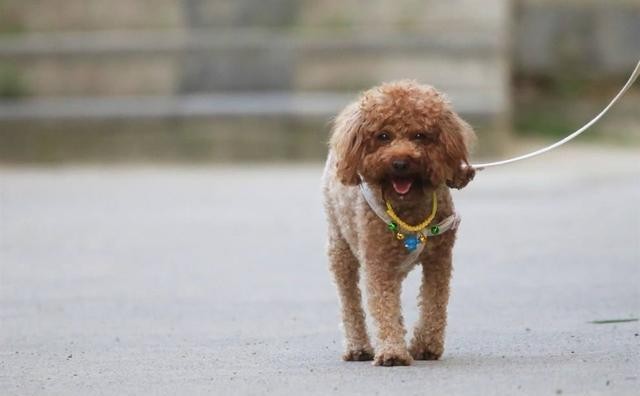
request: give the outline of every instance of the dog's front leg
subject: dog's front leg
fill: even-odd
[[[449,288],[452,264],[452,257],[451,248],[446,248],[430,257],[429,261],[423,263],[422,283],[418,300],[420,310],[419,317],[409,349],[414,359],[419,360],[438,360],[444,352],[444,342],[447,317],[447,307],[449,296]]]
[[[367,268],[367,280],[369,309],[376,323],[378,332],[378,343],[374,360],[375,365],[388,366],[411,365],[412,359],[408,352],[404,338],[406,333],[401,312],[401,284],[403,277],[390,270],[381,262],[369,262]]]
[[[330,235],[328,255],[329,253],[330,265],[338,291],[341,303],[343,324],[346,341],[346,350],[343,356],[344,361],[365,361],[373,359],[373,351],[367,334],[364,311],[362,306],[360,290],[358,286],[359,280],[359,263],[347,244],[336,232]]]

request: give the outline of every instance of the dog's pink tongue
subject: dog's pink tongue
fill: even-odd
[[[411,179],[392,179],[392,184],[394,189],[398,194],[403,195],[407,193],[411,188],[412,184],[413,183]]]

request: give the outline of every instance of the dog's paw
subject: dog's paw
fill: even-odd
[[[464,187],[471,181],[475,178],[476,171],[473,167],[469,166],[463,166],[456,172],[451,180],[447,180],[447,186],[451,188],[460,189]]]
[[[358,349],[351,349],[344,353],[342,357],[344,361],[371,361],[374,357],[374,353],[372,348],[360,348]]]
[[[383,366],[387,367],[394,366],[407,366],[411,365],[413,359],[410,354],[406,351],[400,353],[394,352],[386,352],[378,353],[374,358],[373,364],[376,366]]]
[[[409,349],[411,356],[416,360],[439,360],[443,353],[443,348],[438,348],[430,347],[425,345],[421,345],[413,344]]]

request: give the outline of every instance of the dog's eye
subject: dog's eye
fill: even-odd
[[[427,142],[428,141],[432,141],[433,139],[433,137],[432,136],[427,134],[427,133],[422,132],[418,132],[414,134],[413,139],[417,141]]]
[[[379,141],[389,141],[391,138],[390,134],[387,132],[383,131],[383,132],[378,133],[376,137]]]

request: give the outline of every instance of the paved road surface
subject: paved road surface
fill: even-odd
[[[441,362],[419,362],[408,368],[378,368],[366,363],[343,363],[337,301],[324,258],[324,223],[319,194],[320,165],[252,167],[120,167],[0,168],[0,393],[4,395],[51,394],[418,394],[595,394],[634,395],[640,388],[640,322],[593,324],[596,320],[627,319],[640,317],[640,153],[570,149],[519,165],[484,172],[469,188],[455,194],[463,220],[456,257],[446,354]],[[408,324],[416,319],[417,272],[406,281],[403,299]]]

